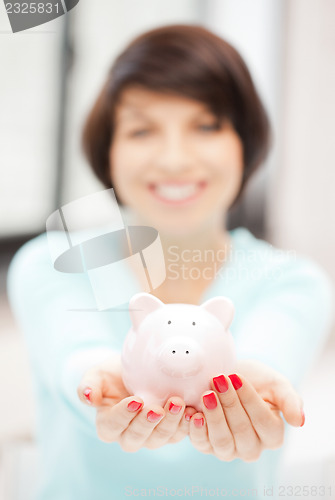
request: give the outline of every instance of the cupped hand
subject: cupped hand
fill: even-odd
[[[160,447],[168,443],[174,443],[184,438],[189,432],[189,421],[184,417],[185,411],[185,402],[177,396],[169,398],[163,408],[156,404],[144,406],[141,398],[129,395],[123,383],[121,375],[121,361],[118,355],[91,369],[85,373],[77,390],[79,398],[83,403],[88,404],[96,408],[96,427],[98,437],[105,442],[118,442],[123,450],[129,452],[134,452],[143,447],[152,449]],[[190,415],[196,411],[189,407],[186,412]]]
[[[293,426],[301,426],[304,422],[304,415],[302,409],[302,400],[285,377],[271,368],[257,361],[249,360],[238,363],[238,373],[228,376],[220,374],[212,380],[212,391],[206,391],[202,398],[202,413],[198,412],[193,415],[190,424],[190,439],[195,448],[204,453],[209,453],[224,461],[230,461],[236,458],[249,462],[257,460],[264,449],[276,449],[282,445],[284,437],[284,422],[280,414],[281,411],[286,421]]]

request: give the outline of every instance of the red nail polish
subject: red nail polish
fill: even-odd
[[[213,409],[217,407],[217,403],[215,394],[213,393],[215,392],[212,392],[208,394],[204,396],[203,395],[203,400],[206,407],[206,408],[211,409]]]
[[[153,423],[158,421],[159,420],[164,416],[156,413],[152,410],[147,413],[147,417],[148,421],[153,422]]]
[[[220,393],[223,393],[227,391],[229,386],[227,381],[223,374],[219,376],[215,377],[214,376],[213,381],[214,385],[216,390]]]
[[[142,407],[143,403],[141,403],[136,401],[132,401],[127,405],[127,409],[132,412],[134,412],[138,410]]]
[[[92,404],[91,400],[91,396],[92,390],[88,388],[84,390],[83,393],[85,397],[88,404]]]
[[[303,410],[301,410],[302,423],[301,423],[300,427],[302,427],[305,423],[305,414]]]
[[[238,390],[241,386],[242,388],[242,382],[240,378],[235,374],[230,374],[229,377],[232,383],[235,390]]]
[[[185,414],[185,419],[188,421],[190,421],[191,417],[191,415],[187,414]]]
[[[197,428],[201,428],[202,427],[204,423],[204,419],[202,418],[195,418],[194,420],[193,418],[194,424]]]
[[[173,404],[175,403],[170,402],[169,408],[169,412],[173,414],[178,414],[180,410],[182,407],[178,405]]]

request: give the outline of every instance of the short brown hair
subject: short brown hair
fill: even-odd
[[[116,59],[109,72],[105,83],[86,121],[83,132],[83,147],[85,155],[98,178],[107,187],[113,187],[110,176],[109,157],[109,150],[113,137],[115,108],[124,89],[134,85],[158,92],[182,95],[205,103],[219,119],[228,118],[243,142],[244,168],[241,188],[235,201],[239,198],[250,176],[266,157],[269,149],[270,141],[270,128],[267,115],[255,87],[247,67],[239,53],[227,42],[201,26],[187,25],[170,25],[148,31],[134,39]]]

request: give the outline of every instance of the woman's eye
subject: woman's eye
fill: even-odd
[[[206,132],[211,131],[215,131],[219,129],[219,125],[217,123],[214,123],[210,124],[201,124],[198,126],[199,130]]]
[[[151,131],[148,129],[139,129],[130,133],[130,136],[133,137],[139,137],[147,135]]]

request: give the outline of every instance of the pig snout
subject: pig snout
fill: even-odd
[[[173,377],[179,377],[184,378],[192,376],[199,372],[203,365],[203,356],[200,345],[193,339],[186,337],[173,337],[164,342],[158,354],[158,360],[159,368],[165,373]]]

